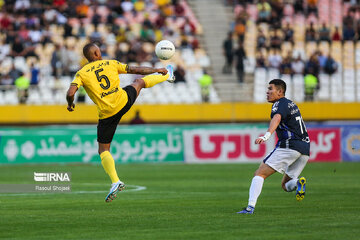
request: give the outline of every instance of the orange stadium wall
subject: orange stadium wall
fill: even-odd
[[[266,103],[262,104],[250,103],[223,103],[219,104],[204,104],[182,105],[136,105],[123,117],[122,122],[126,123],[135,116],[135,111],[139,110],[142,118],[148,123],[187,123],[210,122],[260,122],[269,120],[271,105]],[[97,108],[93,105],[84,105],[78,104],[74,112],[69,113],[64,105],[45,105],[41,106],[33,105],[0,106],[0,124],[4,125],[11,124],[38,124],[85,123],[97,123]],[[304,119],[310,121],[347,120],[360,120],[360,103],[326,103],[306,103],[298,104]]]

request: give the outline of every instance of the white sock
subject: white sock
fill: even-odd
[[[297,183],[298,179],[293,179],[291,180],[286,183],[285,182],[285,187],[288,192],[294,191],[296,188],[297,187]]]
[[[265,179],[259,176],[255,176],[252,180],[251,185],[249,191],[249,200],[248,205],[255,207],[257,200],[262,190],[263,183]]]

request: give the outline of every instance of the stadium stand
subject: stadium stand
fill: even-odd
[[[80,49],[89,41],[99,41],[106,58],[114,58],[127,63],[144,66],[162,67],[166,64],[158,60],[154,54],[154,44],[164,38],[174,41],[178,51],[170,63],[184,70],[181,82],[144,91],[143,98],[137,101],[142,104],[189,104],[202,102],[198,80],[203,74],[205,68],[213,77],[214,81],[210,94],[210,102],[243,101],[266,102],[265,97],[256,96],[266,91],[266,82],[272,78],[284,78],[289,85],[288,96],[301,102],[306,100],[305,96],[294,89],[305,91],[304,76],[309,73],[318,78],[319,85],[314,97],[314,101],[349,102],[360,101],[359,82],[360,46],[358,42],[360,31],[358,6],[351,1],[333,0],[314,0],[318,6],[315,10],[305,1],[269,1],[271,9],[269,16],[260,20],[261,11],[256,0],[240,1],[218,1],[207,5],[205,0],[186,0],[120,1],[100,1],[90,4],[86,1],[58,1],[53,5],[39,1],[34,1],[21,7],[14,1],[5,1],[0,14],[0,90],[0,105],[19,104],[18,93],[14,83],[20,72],[25,72],[30,79],[33,69],[38,68],[38,82],[31,84],[28,90],[26,104],[65,104],[63,96],[75,72],[85,63]],[[246,56],[244,63],[245,80],[242,84],[237,81],[236,70],[229,74],[221,73],[224,61],[220,44],[224,39],[229,30],[233,31],[234,49],[236,51],[238,39],[243,39]],[[336,69],[329,72],[324,66],[329,56],[336,61],[331,65]],[[129,84],[136,76],[124,76],[121,82],[122,86]],[[301,56],[295,72],[292,66],[297,56]],[[87,96],[84,103],[93,104]],[[211,13],[215,8],[217,12],[216,18]],[[222,28],[226,24],[230,28]]]
[[[173,41],[177,49],[176,55],[171,60],[171,65],[185,69],[185,82],[147,90],[143,93],[143,99],[138,101],[144,104],[151,103],[169,104],[174,103],[201,103],[200,90],[197,80],[203,75],[203,69],[210,67],[210,59],[198,41],[202,28],[187,2],[183,0],[177,1],[158,1],[100,1],[92,3],[85,1],[58,1],[54,4],[34,1],[21,7],[16,7],[18,1],[6,1],[0,14],[1,29],[0,34],[0,75],[0,104],[18,104],[18,94],[14,83],[17,77],[15,73],[22,72],[31,78],[31,65],[39,68],[38,84],[31,85],[27,92],[28,96],[26,104],[65,104],[65,92],[75,72],[85,63],[82,57],[82,48],[88,41],[98,41],[105,57],[136,65],[162,67],[169,63],[159,61],[154,54],[154,45],[163,38]],[[137,76],[124,75],[120,77],[122,87],[134,80]],[[220,101],[214,87],[211,87],[210,102],[216,103]],[[85,103],[92,104],[91,100],[86,96]]]
[[[271,8],[269,16],[265,17],[260,1],[233,1],[234,22],[241,16],[246,15],[246,33],[244,43],[249,61],[257,63],[256,69],[253,69],[254,83],[247,83],[253,86],[253,97],[255,102],[266,102],[265,98],[258,96],[265,88],[266,83],[273,78],[283,78],[289,86],[287,96],[301,102],[306,100],[303,93],[305,89],[304,78],[306,74],[311,74],[318,78],[318,87],[313,101],[352,102],[359,101],[359,74],[360,50],[358,41],[360,37],[359,6],[355,1],[327,0],[310,1],[316,3],[316,8],[309,5],[307,1],[293,1],[267,1]],[[290,57],[293,63],[299,55],[305,64],[303,73],[291,72],[286,72],[287,66],[285,60]],[[234,33],[235,42],[240,38]],[[278,24],[277,18],[281,18],[281,25]],[[280,48],[277,45],[280,38]],[[275,53],[279,48],[280,54]]]

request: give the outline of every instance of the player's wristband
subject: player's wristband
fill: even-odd
[[[266,141],[270,138],[271,134],[270,132],[266,132],[264,136],[260,137],[260,138],[264,140],[262,141]]]

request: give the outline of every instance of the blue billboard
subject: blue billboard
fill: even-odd
[[[342,160],[345,161],[356,162],[360,162],[360,125],[350,125],[346,126],[346,125],[342,127]]]

